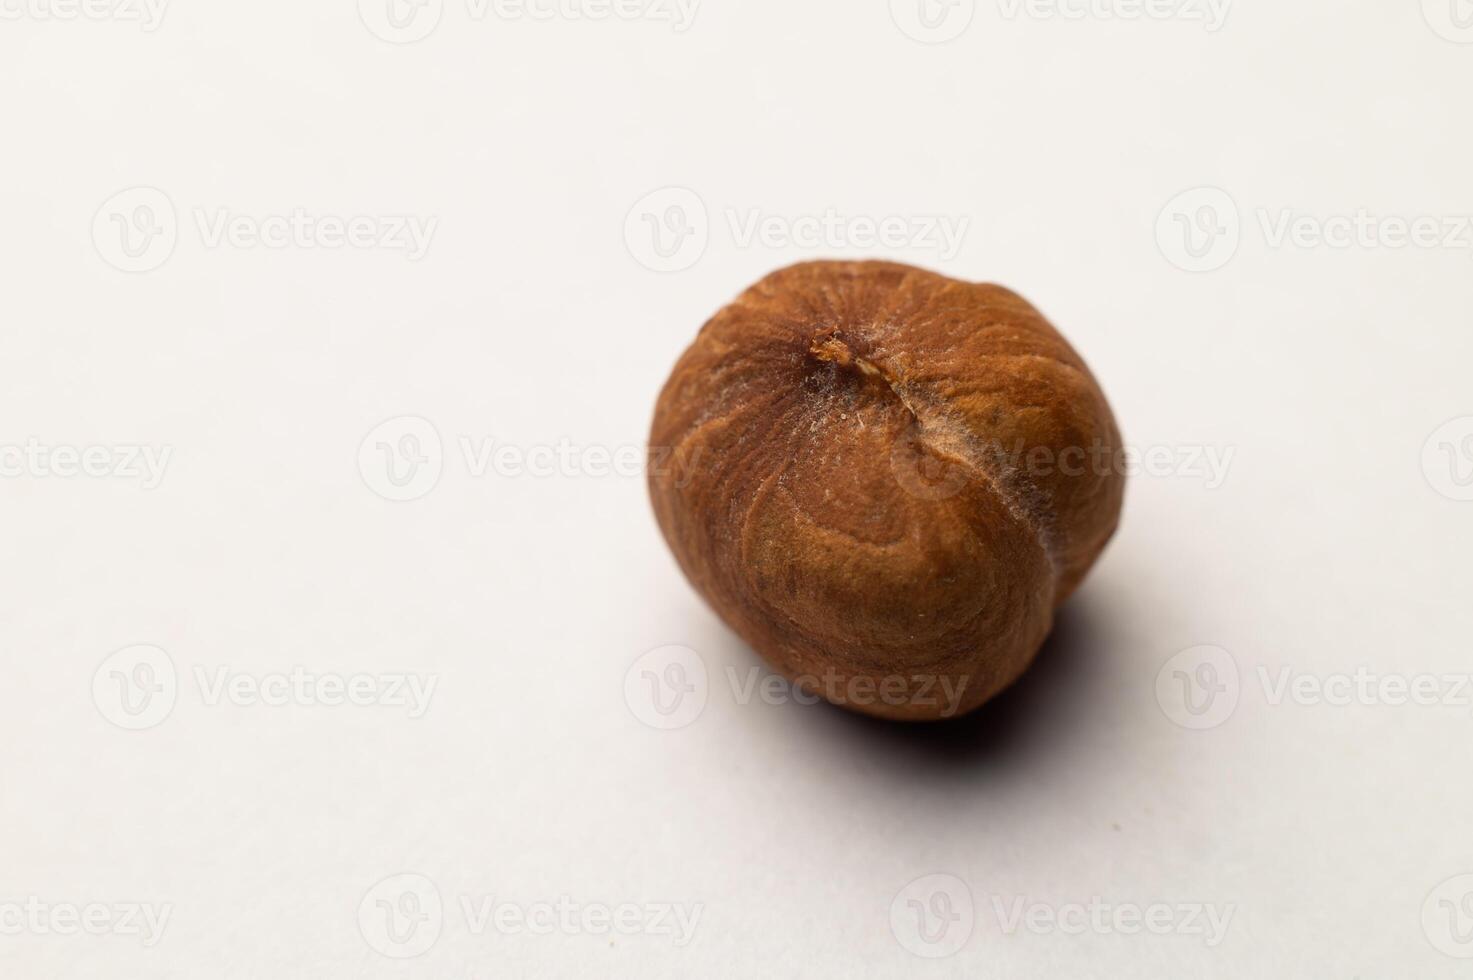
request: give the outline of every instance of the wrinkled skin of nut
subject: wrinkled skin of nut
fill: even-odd
[[[1054,611],[1079,584],[1117,527],[1125,480],[1115,463],[1121,440],[1106,399],[1081,358],[1029,302],[1000,286],[961,282],[908,266],[883,262],[810,262],[780,270],[757,283],[709,321],[677,364],[657,402],[650,446],[668,453],[648,482],[658,522],[684,573],[726,623],[786,677],[845,708],[892,719],[931,720],[972,711],[1012,683],[1027,668],[1051,628]]]

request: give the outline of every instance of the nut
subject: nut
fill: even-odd
[[[658,522],[685,575],[727,624],[784,675],[805,689],[852,710],[892,719],[927,720],[972,711],[1011,684],[1025,671],[1051,628],[1054,611],[1077,587],[1117,527],[1125,479],[1114,464],[1121,440],[1108,404],[1085,363],[1032,305],[1002,286],[966,283],[896,263],[823,261],[799,264],[770,274],[713,317],[680,359],[658,399],[650,442],[693,465],[650,470],[649,486]]]

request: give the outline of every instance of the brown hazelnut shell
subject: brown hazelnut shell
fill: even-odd
[[[1116,461],[1121,438],[1101,389],[1079,355],[1028,301],[998,285],[967,283],[897,263],[817,261],[781,269],[758,282],[710,320],[676,365],[658,400],[651,435],[650,493],[659,525],[687,578],[727,624],[786,677],[843,707],[882,717],[922,721],[971,711],[1007,687],[1027,668],[1052,626],[1054,610],[1078,585],[1117,527],[1125,482]]]

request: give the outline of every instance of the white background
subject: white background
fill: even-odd
[[[659,17],[537,19],[451,0],[395,33],[378,2],[169,3],[159,24],[10,0],[1,4],[0,446],[169,450],[159,485],[125,472],[65,477],[10,452],[0,487],[0,972],[12,977],[482,979],[523,976],[1453,978],[1473,967],[1473,840],[1472,705],[1273,703],[1266,677],[1469,675],[1471,494],[1473,235],[1436,247],[1389,247],[1395,228],[1341,247],[1275,238],[1282,215],[1436,217],[1453,237],[1473,207],[1467,103],[1473,59],[1467,0],[1233,3],[1221,24],[1124,0],[1056,8],[961,0],[928,33],[910,0],[704,0],[684,30]],[[752,280],[789,261],[837,255],[892,258],[1017,288],[1045,310],[1096,370],[1132,447],[1234,453],[1219,486],[1184,465],[1132,479],[1122,528],[1024,683],[975,717],[944,728],[895,728],[820,706],[743,701],[731,685],[759,663],[686,586],[652,522],[642,478],[561,465],[544,477],[468,466],[461,446],[639,448],[659,385],[705,318]],[[211,700],[199,677],[265,678],[297,667],[320,677],[438,676],[422,718],[401,707]],[[531,905],[565,898],[581,907],[700,905],[695,935],[473,930],[460,901]],[[294,215],[435,220],[427,252],[209,238],[213,220]],[[1095,897],[1112,906],[1232,906],[1226,937],[1002,927],[995,903],[1062,913]],[[640,657],[666,646],[708,681],[669,731],[645,724]],[[433,425],[440,479],[397,503],[377,446],[416,432],[406,415]],[[114,683],[142,643],[178,688],[132,731]],[[69,936],[55,907],[168,905],[168,926],[152,946],[121,923]],[[376,901],[413,891],[444,909],[409,946],[384,941]],[[867,242],[863,221],[966,220],[961,247]],[[1206,663],[1239,682],[1206,729],[1170,693]],[[910,899],[959,916],[936,945],[917,938]],[[851,223],[835,245],[782,239],[829,211]],[[692,232],[660,260],[645,214]],[[161,233],[128,259],[118,220]],[[739,234],[753,212],[776,223],[768,242]]]

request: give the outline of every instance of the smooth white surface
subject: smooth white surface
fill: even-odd
[[[343,2],[176,3],[154,30],[9,3],[1,26],[0,445],[170,447],[163,479],[42,476],[35,466],[1,479],[0,906],[139,902],[172,907],[163,937],[64,935],[0,917],[0,974],[17,977],[195,978],[806,977],[1466,977],[1473,869],[1473,706],[1272,704],[1259,674],[1468,675],[1473,504],[1455,498],[1473,462],[1466,421],[1423,448],[1443,423],[1473,415],[1473,247],[1273,247],[1279,213],[1454,218],[1473,213],[1467,99],[1473,72],[1466,3],[1236,3],[1216,32],[1199,20],[1041,17],[1049,8],[961,0],[933,46],[915,8],[882,0],[706,0],[684,32],[661,20],[513,19],[450,0],[423,41],[385,43],[385,9]],[[659,537],[639,477],[472,475],[460,445],[639,447],[659,384],[704,319],[753,279],[788,261],[839,254],[893,258],[1018,288],[1054,318],[1103,380],[1131,446],[1234,451],[1221,487],[1187,473],[1132,481],[1122,530],[1020,689],[955,730],[895,730],[821,707],[739,702],[726,678],[757,663],[687,588]],[[460,901],[530,904],[562,898],[582,906],[701,904],[694,937],[474,932]],[[208,703],[217,671],[259,679],[300,666],[317,675],[438,675],[428,708]],[[211,221],[305,215],[437,218],[427,252],[207,244]],[[1069,916],[1068,903],[1233,905],[1226,937],[1001,929],[993,896]],[[969,222],[960,248],[864,246],[863,226],[838,248],[737,241],[754,208],[763,218],[937,216]],[[1240,673],[1237,709],[1217,727],[1192,731],[1157,700],[1158,672],[1182,650],[1222,648]],[[660,731],[625,674],[648,650],[694,649],[708,675],[706,708]],[[144,643],[166,651],[178,690],[153,727],[125,731],[119,719],[110,654]],[[422,427],[375,429],[404,415],[426,420],[445,448],[424,496],[391,503],[373,453]],[[443,902],[437,927],[385,957],[377,902],[423,886],[424,875]],[[661,257],[640,234],[675,204],[707,243]],[[971,928],[928,946],[906,932],[941,889]],[[155,252],[125,257],[115,221],[158,199],[164,194]],[[1206,205],[1227,232],[1193,259],[1171,235]]]

